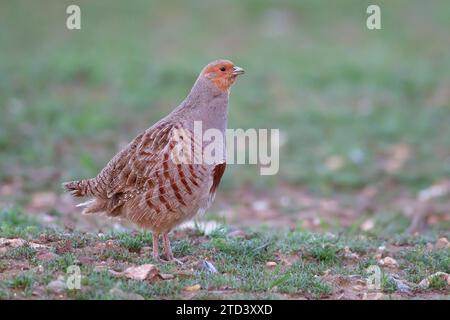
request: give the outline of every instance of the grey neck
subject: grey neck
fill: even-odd
[[[227,126],[228,100],[228,92],[225,92],[216,87],[210,80],[200,75],[186,99],[173,111],[174,115],[177,114],[182,113],[185,119],[191,122],[196,121],[202,121],[203,130],[215,128],[224,133]]]

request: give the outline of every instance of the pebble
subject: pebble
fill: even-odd
[[[66,288],[66,283],[60,278],[56,279],[58,280],[54,280],[50,282],[47,286],[47,289],[52,292],[58,294],[64,292]]]
[[[383,266],[390,267],[398,267],[398,262],[393,258],[389,257],[385,257],[385,258],[379,260],[378,263]]]
[[[449,286],[450,284],[450,274],[443,272],[437,272],[433,274],[424,279],[420,282],[418,286],[423,289],[428,289],[431,283],[431,279],[435,277],[441,277],[446,281]]]
[[[109,291],[109,292],[112,297],[116,299],[123,300],[144,300],[144,297],[138,294],[134,293],[128,293],[118,288],[114,288]]]
[[[379,292],[375,293],[364,293],[362,299],[365,300],[379,300],[384,299],[385,295],[382,293]]]
[[[200,290],[201,286],[198,284],[196,284],[196,285],[184,287],[184,290],[190,292],[194,292]]]
[[[247,236],[245,232],[239,229],[232,231],[228,233],[228,237],[235,238],[245,238]]]
[[[450,244],[447,238],[443,237],[439,239],[438,239],[435,245],[436,248],[439,249],[450,248]]]
[[[211,273],[216,273],[218,272],[214,265],[210,262],[206,261],[208,260],[204,260],[198,263],[200,264],[198,265],[199,269],[202,269],[207,271]]]

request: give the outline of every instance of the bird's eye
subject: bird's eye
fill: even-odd
[[[224,66],[220,68],[220,71],[224,72],[226,69]]]

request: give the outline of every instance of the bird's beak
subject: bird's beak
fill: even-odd
[[[239,67],[235,66],[233,68],[233,73],[231,74],[236,75],[240,75],[245,73],[245,70]]]

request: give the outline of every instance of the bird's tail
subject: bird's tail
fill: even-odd
[[[78,203],[77,207],[83,207],[82,214],[90,214],[102,212],[108,212],[108,202],[98,197],[97,181],[94,177],[93,179],[88,179],[76,181],[72,181],[63,183],[63,186],[66,191],[70,192],[72,196],[77,197],[93,197],[95,198],[79,204]]]
[[[83,179],[85,180],[73,181],[63,183],[63,186],[66,191],[71,193],[71,195],[75,197],[79,197],[94,196],[93,189],[92,189],[96,182],[92,179]]]
[[[78,207],[82,207],[83,209],[82,213],[85,214],[89,214],[105,212],[107,211],[107,203],[104,201],[100,199],[95,198],[79,204],[75,206]]]

